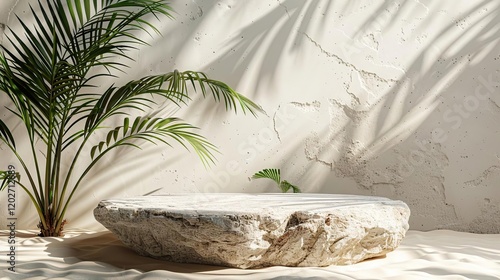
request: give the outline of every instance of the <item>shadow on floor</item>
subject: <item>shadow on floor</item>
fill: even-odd
[[[131,269],[146,272],[157,270],[167,270],[172,272],[185,273],[190,273],[214,271],[226,270],[230,268],[216,266],[192,264],[186,264],[169,262],[141,256],[131,249],[127,247],[110,232],[100,232],[96,233],[82,233],[75,237],[57,238],[52,238],[47,245],[46,251],[52,257],[64,258],[64,262],[71,263],[82,261],[87,261],[104,263],[115,267],[127,270]]]

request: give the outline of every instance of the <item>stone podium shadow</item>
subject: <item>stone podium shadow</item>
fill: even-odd
[[[324,273],[339,276],[335,271],[329,271],[328,267],[289,267],[275,266],[271,268],[242,269],[207,265],[169,262],[141,256],[131,249],[128,248],[109,231],[102,231],[104,232],[80,233],[74,237],[56,238],[49,238],[42,241],[33,234],[22,234],[18,237],[27,238],[32,243],[47,243],[45,250],[50,257],[58,258],[62,258],[65,263],[70,264],[75,264],[87,261],[102,265],[99,271],[116,272],[122,270],[135,270],[144,273],[151,273],[154,278],[155,272],[164,271],[170,272],[179,277],[178,279],[188,279],[181,276],[192,277],[188,275],[196,274],[200,277],[207,277],[207,279],[234,279],[231,277],[243,277],[247,279],[246,277],[256,277],[253,279],[258,279],[267,275],[266,279],[270,280],[287,279],[325,279],[321,277],[313,276],[317,273]],[[384,259],[387,256],[382,256],[364,260],[363,263]],[[310,273],[313,275],[304,275],[306,270]],[[352,279],[349,277],[340,279]],[[279,276],[275,274],[284,274]]]
[[[164,261],[138,255],[135,251],[127,247],[110,232],[105,231],[94,233],[82,233],[75,237],[59,238],[52,238],[45,250],[52,257],[63,258],[66,263],[75,263],[81,261],[97,262],[125,270],[136,270],[146,272],[157,270],[165,270],[178,273],[190,273],[226,270],[231,268],[206,265],[178,263]]]

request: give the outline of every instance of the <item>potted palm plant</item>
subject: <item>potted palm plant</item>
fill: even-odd
[[[9,98],[14,106],[8,109],[23,123],[30,148],[28,154],[16,148],[16,140],[6,123],[0,119],[0,142],[11,150],[19,162],[25,174],[21,180],[18,173],[0,171],[0,186],[3,190],[9,182],[14,182],[28,194],[40,218],[39,227],[41,236],[62,236],[66,212],[86,176],[95,164],[112,150],[124,146],[139,147],[147,142],[169,144],[173,141],[195,150],[205,165],[214,161],[213,153],[216,148],[200,135],[193,131],[195,127],[174,117],[148,113],[155,102],[151,95],[170,101],[180,106],[189,102],[191,92],[200,92],[202,97],[213,96],[216,101],[223,102],[227,110],[239,110],[255,114],[260,109],[257,105],[222,82],[211,79],[201,72],[189,71],[175,71],[158,75],[147,76],[118,86],[112,85],[102,90],[98,86],[98,80],[116,78],[114,70],[123,71],[128,67],[121,61],[130,59],[129,52],[141,45],[148,45],[139,35],[143,32],[159,32],[150,20],[171,17],[172,9],[165,0],[51,0],[38,2],[37,6],[31,9],[30,23],[19,18],[19,30],[11,30],[6,37],[9,47],[1,46],[0,59],[0,96]],[[105,130],[104,138],[96,142],[91,140],[97,130]],[[82,173],[75,172],[75,166],[85,161],[89,164]],[[120,125],[109,128],[110,121],[118,118]],[[69,167],[63,168],[63,160],[69,160]],[[35,164],[27,164],[26,157],[30,157]],[[41,141],[43,153],[38,151],[39,147]]]

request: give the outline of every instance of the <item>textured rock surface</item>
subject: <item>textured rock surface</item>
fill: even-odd
[[[126,244],[142,255],[177,262],[201,263],[243,268],[263,267],[275,265],[292,266],[320,266],[354,264],[365,259],[383,255],[395,249],[400,243],[408,229],[409,209],[405,203],[379,197],[344,195],[309,194],[183,194],[166,196],[150,196],[108,200],[102,201],[94,211],[95,218],[121,239]]]

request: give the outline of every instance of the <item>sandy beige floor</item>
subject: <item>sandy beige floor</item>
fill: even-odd
[[[500,235],[482,235],[449,231],[435,231],[429,232],[409,231],[401,246],[395,251],[382,258],[374,259],[350,266],[334,266],[323,268],[297,268],[279,267],[251,270],[243,270],[209,266],[171,263],[139,256],[126,247],[109,232],[87,232],[79,230],[70,230],[64,238],[44,238],[36,237],[33,231],[17,231],[16,273],[12,273],[7,270],[6,256],[7,246],[7,235],[5,231],[0,232],[1,264],[0,279],[181,279],[338,279],[477,279],[486,280],[500,279]]]

